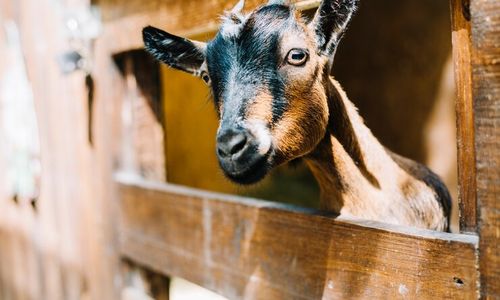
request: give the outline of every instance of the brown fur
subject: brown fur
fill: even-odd
[[[255,120],[264,121],[271,124],[272,116],[270,113],[272,109],[272,102],[273,98],[271,94],[267,91],[258,93],[256,97],[253,102],[249,104],[246,113],[246,120]]]
[[[300,69],[286,64],[281,65],[281,71],[287,82],[285,93],[289,106],[277,124],[271,124],[271,109],[273,99],[270,92],[262,93],[250,107],[246,118],[261,120],[270,124],[273,144],[276,152],[275,164],[280,164],[302,156],[321,186],[321,208],[343,215],[398,224],[438,230],[448,230],[448,222],[449,208],[446,201],[446,189],[442,190],[436,176],[426,168],[408,160],[400,159],[385,149],[366,126],[338,82],[329,76],[329,61],[315,52],[315,41],[309,27],[297,17],[298,25],[283,35],[281,42],[281,55],[285,57],[290,48],[309,48],[309,61]]]
[[[331,64],[335,50],[356,7],[356,0],[331,1],[323,0],[312,22],[306,23],[297,12],[292,12],[293,21],[283,5],[264,7],[247,16],[240,16],[234,9],[221,29],[222,35],[216,37],[208,46],[193,43],[151,27],[145,28],[143,33],[147,47],[154,56],[177,68],[199,76],[207,72],[207,64],[213,67],[211,72],[216,82],[207,79],[215,90],[221,121],[218,136],[219,163],[227,176],[234,181],[243,184],[250,184],[262,179],[271,168],[300,157],[304,158],[320,185],[322,207],[339,214],[403,225],[440,230],[448,230],[449,204],[450,198],[446,189],[436,175],[425,167],[391,153],[383,147],[366,126],[338,82],[329,76]],[[242,59],[234,53],[257,54],[254,58],[243,57],[251,64],[217,64],[225,59]],[[242,85],[248,81],[236,82],[239,70],[231,67],[246,68],[246,77],[253,75],[252,85]],[[240,33],[245,39],[243,44],[227,43],[227,39],[237,38]],[[234,52],[224,52],[224,47],[233,47]],[[174,56],[166,50],[181,52]],[[230,93],[222,96],[220,89]],[[211,65],[206,55],[214,59]],[[265,69],[258,70],[261,61]],[[205,57],[204,63],[199,62]]]
[[[289,80],[285,91],[285,95],[289,103],[289,107],[279,122],[274,126],[272,134],[279,162],[289,161],[291,157],[296,157],[304,155],[314,149],[323,136],[328,124],[328,118],[329,110],[326,99],[325,88],[321,81],[321,77],[319,73],[323,71],[320,66],[325,62],[324,58],[319,56],[315,53],[310,53],[309,62],[302,68],[298,70],[294,67],[286,67],[283,71]],[[314,39],[307,33],[305,24],[299,23],[299,26],[284,34],[281,44],[287,47],[281,47],[282,51],[282,56],[285,57],[290,48],[301,47],[303,48],[314,49]],[[310,121],[315,119],[315,123]]]
[[[406,167],[402,168],[372,134],[370,130],[364,125],[355,108],[336,81],[330,78],[330,86],[337,92],[329,96],[330,107],[343,108],[342,112],[336,114],[346,118],[331,119],[327,134],[315,150],[305,157],[308,165],[319,182],[322,194],[321,201],[322,207],[340,214],[398,224],[438,230],[448,230],[448,219],[449,209],[445,201],[439,201],[443,195],[439,195],[440,191],[427,182],[427,178],[438,179],[435,175],[423,166],[405,159]],[[353,146],[360,148],[353,152],[348,151],[356,140],[360,144]],[[366,172],[370,173],[373,178],[367,177]],[[374,180],[379,184],[374,184]]]

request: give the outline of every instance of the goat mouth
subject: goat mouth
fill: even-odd
[[[244,185],[249,185],[257,183],[265,177],[269,171],[271,167],[269,161],[270,156],[270,152],[256,160],[249,165],[246,165],[245,168],[237,168],[231,171],[227,170],[223,167],[224,173],[227,178],[236,183]]]

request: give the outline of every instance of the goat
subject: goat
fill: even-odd
[[[341,215],[449,232],[451,200],[448,190],[437,176],[425,166],[393,153],[381,145],[364,122],[340,85],[330,74],[334,55],[341,39],[358,5],[358,0],[323,0],[312,20],[306,20],[293,6],[282,0],[272,0],[248,14],[242,14],[244,0],[240,0],[234,9],[227,13],[215,38],[206,43],[185,39],[150,26],[142,30],[146,50],[157,59],[176,69],[198,76],[210,87],[220,122],[217,134],[217,157],[224,174],[231,180],[240,184],[251,184],[259,181],[275,167],[298,158],[303,159],[319,183],[321,192],[321,208]]]

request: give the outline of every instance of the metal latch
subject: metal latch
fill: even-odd
[[[77,70],[82,70],[89,75],[92,68],[93,56],[93,45],[96,38],[101,34],[102,26],[99,9],[95,6],[88,6],[84,8],[76,10],[70,10],[65,14],[64,21],[65,34],[67,38],[69,47],[70,49],[58,57],[58,62],[62,72],[68,74]]]

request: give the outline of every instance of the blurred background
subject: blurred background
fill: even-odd
[[[60,0],[0,0],[0,299],[94,299],[89,289],[85,265],[97,263],[90,258],[82,259],[87,252],[106,253],[114,260],[113,253],[99,242],[114,235],[104,231],[102,237],[94,238],[91,230],[110,220],[94,215],[96,211],[113,204],[86,202],[97,193],[101,202],[109,196],[108,187],[100,185],[98,193],[91,188],[115,171],[129,172],[150,180],[165,181],[211,191],[248,196],[314,208],[318,207],[319,188],[307,168],[300,162],[280,167],[261,183],[248,188],[235,185],[225,179],[217,164],[215,153],[216,114],[206,86],[199,80],[156,63],[139,47],[140,31],[130,32],[131,24],[147,24],[149,15],[171,17],[162,19],[165,25],[153,24],[168,30],[175,22],[182,24],[186,18],[196,18],[199,2],[192,0],[178,6],[174,0],[128,1],[122,0],[68,1]],[[342,85],[375,135],[391,150],[427,165],[444,179],[455,201],[452,222],[454,231],[458,230],[456,149],[454,99],[455,95],[451,53],[451,32],[449,2],[442,0],[365,0],[337,52],[332,74]],[[178,279],[172,286],[172,299],[210,299],[197,295],[190,283]],[[214,35],[215,22],[199,30],[179,30],[192,38],[207,40]],[[109,143],[115,159],[99,160],[100,142]],[[107,135],[101,134],[100,120],[117,117]],[[208,1],[219,12],[234,5],[231,1]],[[108,101],[119,97],[120,104],[104,104],[94,101],[100,97]],[[133,289],[125,289],[124,296],[140,300]],[[136,285],[132,275],[129,280],[117,279],[117,284]],[[112,50],[130,42],[135,46],[125,51]],[[103,52],[113,54],[108,61],[99,61]],[[100,164],[107,166],[108,173],[95,172]],[[108,77],[97,65],[113,71]],[[96,119],[98,107],[105,107],[104,112]],[[303,13],[312,16],[313,8]],[[79,123],[77,132],[70,130]],[[162,11],[167,6],[173,11]]]

